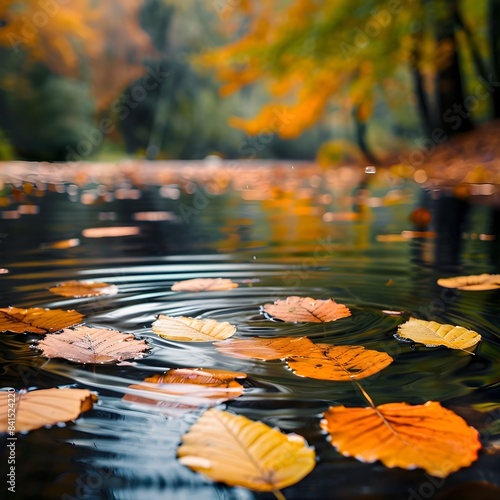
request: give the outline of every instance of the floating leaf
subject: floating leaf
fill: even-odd
[[[409,405],[405,403],[393,403],[372,407],[362,408],[330,407],[321,422],[321,427],[331,435],[331,444],[342,454],[369,463],[380,460],[388,467],[400,467],[406,469],[423,468],[432,476],[445,477],[462,467],[468,466],[477,459],[477,453],[481,446],[478,432],[467,424],[463,419],[451,411],[444,408],[437,402],[428,402],[423,405]]]
[[[61,389],[54,388],[16,393],[4,391],[0,391],[0,432],[7,432],[11,435],[11,431],[22,432],[33,430],[45,426],[76,419],[81,413],[91,409],[96,398],[90,391],[81,389]],[[11,405],[15,401],[15,413]]]
[[[91,363],[96,364],[111,363],[127,359],[137,359],[145,356],[148,346],[145,341],[136,339],[132,334],[106,329],[100,329],[81,326],[75,329],[65,329],[61,334],[50,335],[39,341],[36,347],[42,350],[42,355],[49,358],[61,358],[80,363]]]
[[[222,340],[232,336],[237,328],[227,322],[218,322],[212,319],[204,320],[180,316],[181,317],[173,317],[165,315],[159,315],[157,319],[152,325],[153,332],[162,337],[171,340],[190,342],[202,342]]]
[[[324,380],[342,381],[346,381],[365,378],[379,372],[392,363],[393,358],[386,353],[368,349],[361,346],[335,346],[324,344],[316,344],[317,350],[308,356],[296,357],[287,360],[287,364],[295,374],[305,377]]]
[[[54,332],[70,326],[82,323],[83,315],[74,310],[51,309],[37,308],[29,308],[27,309],[14,307],[0,308],[0,331],[4,332],[23,333],[31,333],[44,334]]]
[[[500,288],[500,275],[481,274],[481,275],[460,276],[448,278],[441,278],[437,280],[437,284],[443,287],[450,288],[456,288],[461,290],[476,291],[491,290]]]
[[[409,339],[424,344],[428,347],[445,346],[454,349],[465,350],[475,345],[481,340],[481,336],[476,332],[463,327],[437,323],[438,322],[421,320],[414,318],[410,318],[409,320],[398,327],[397,335],[404,339]]]
[[[254,422],[243,416],[236,416],[227,412],[211,409],[206,411],[182,438],[182,443],[178,450],[179,461],[194,470],[203,473],[215,481],[220,481],[233,486],[241,486],[258,491],[275,491],[294,484],[311,472],[315,465],[315,451],[309,447],[302,436],[291,434],[287,435],[260,422]]]
[[[288,322],[330,322],[342,318],[351,316],[351,312],[345,305],[336,303],[333,299],[322,300],[305,297],[291,296],[282,300],[278,300],[273,304],[265,304],[263,307],[264,312],[277,319]]]
[[[229,290],[238,287],[238,284],[229,279],[217,278],[195,278],[174,283],[171,288],[172,291],[188,291],[192,292],[211,291],[220,291]]]
[[[115,227],[105,227],[87,228],[82,231],[82,235],[87,238],[98,238],[115,237],[119,237],[132,236],[140,234],[140,228],[135,226],[117,226]]]
[[[108,295],[113,295],[118,292],[118,288],[114,285],[98,282],[85,282],[73,280],[61,283],[54,287],[49,288],[49,291],[55,294],[67,297],[76,297],[74,298]]]
[[[221,370],[184,368],[182,369],[172,369],[161,375],[154,375],[145,379],[144,383],[128,386],[135,391],[125,395],[122,400],[148,405],[152,405],[165,410],[170,414],[195,409],[201,406],[214,406],[230,399],[234,399],[243,394],[243,386],[236,379],[246,378],[246,373]],[[138,390],[146,392],[137,394]]]
[[[306,337],[276,337],[272,338],[231,339],[215,343],[216,349],[223,354],[241,358],[254,358],[264,360],[274,360],[283,359],[294,356],[308,356],[318,351],[318,347],[310,340]]]

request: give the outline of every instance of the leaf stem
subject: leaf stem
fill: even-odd
[[[287,500],[283,493],[279,490],[277,490],[272,491],[272,492],[277,499],[280,500]]]
[[[375,409],[375,405],[373,401],[369,395],[357,380],[353,380],[356,384],[365,398],[367,400],[371,407]]]

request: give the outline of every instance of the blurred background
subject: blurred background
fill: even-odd
[[[3,0],[0,6],[0,160],[18,159],[44,161],[112,160],[125,157],[144,159],[201,159],[213,154],[226,158],[271,158],[316,160],[321,164],[356,164],[425,166],[449,156],[457,162],[451,168],[475,169],[474,182],[492,168],[497,171],[496,154],[500,112],[500,0],[208,0]]]

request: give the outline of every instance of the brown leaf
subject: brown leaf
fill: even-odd
[[[82,413],[91,409],[96,398],[90,391],[81,389],[61,389],[54,388],[16,393],[5,391],[0,391],[0,432],[7,432],[12,436],[11,432],[24,432],[40,428],[45,426],[76,419]]]
[[[159,315],[157,319],[152,325],[153,332],[162,337],[171,340],[187,342],[204,342],[222,340],[234,335],[237,328],[227,322],[218,322],[212,319],[204,320],[186,317],[173,317],[165,315]]]
[[[143,383],[129,386],[129,389],[144,391],[143,393],[129,393],[124,396],[122,400],[148,405],[152,405],[165,410],[169,414],[173,414],[188,410],[192,410],[202,406],[214,406],[230,399],[238,398],[243,392],[243,386],[236,379],[246,378],[246,373],[211,369],[185,369],[172,369],[161,375],[157,374],[145,379]]]
[[[42,350],[42,355],[49,358],[61,358],[80,363],[91,363],[96,364],[111,363],[127,359],[135,359],[145,357],[148,346],[145,341],[136,339],[132,334],[106,329],[100,329],[81,326],[75,329],[66,329],[61,334],[49,335],[39,342],[36,347]]]
[[[341,381],[346,381],[365,378],[379,372],[392,363],[393,358],[386,353],[367,349],[361,346],[336,346],[325,344],[316,344],[317,350],[307,356],[295,357],[287,360],[287,364],[295,374],[305,377],[324,380]]]
[[[254,358],[264,360],[276,360],[283,359],[294,356],[308,356],[318,351],[318,347],[307,337],[275,337],[272,338],[230,339],[214,343],[217,350],[223,354],[239,358]]]
[[[4,332],[23,333],[35,333],[42,334],[51,333],[82,322],[83,315],[74,310],[31,308],[26,309],[14,307],[0,308],[0,331]]]
[[[54,287],[49,288],[49,291],[55,294],[67,297],[73,297],[77,298],[107,295],[115,295],[118,291],[118,287],[110,284],[98,282],[85,282],[73,280],[61,283]]]
[[[211,291],[220,291],[229,290],[238,287],[238,284],[229,279],[217,278],[195,278],[174,283],[171,288],[172,291],[188,291],[192,292]]]
[[[252,421],[243,416],[236,416],[230,413],[211,409],[206,411],[182,438],[182,444],[178,449],[179,461],[194,470],[204,474],[215,481],[220,481],[233,486],[241,486],[258,491],[274,491],[295,484],[312,471],[316,462],[314,449],[308,446],[303,437],[296,434],[285,434],[262,423]]]
[[[330,322],[342,318],[351,316],[351,312],[345,305],[336,303],[333,299],[322,300],[306,297],[290,296],[283,300],[278,300],[273,304],[268,303],[263,306],[264,312],[277,319],[288,322]]]
[[[423,405],[409,405],[405,403],[393,403],[364,408],[330,407],[321,422],[321,427],[331,435],[331,443],[342,455],[354,457],[358,460],[370,463],[380,459],[387,467],[400,467],[406,469],[423,468],[432,476],[445,477],[462,467],[468,466],[477,459],[477,453],[481,446],[478,432],[467,424],[463,419],[451,411],[444,408],[437,402],[428,402]]]
[[[500,288],[500,275],[481,274],[481,275],[460,276],[448,278],[441,278],[437,280],[437,284],[443,287],[461,289],[459,290],[478,291],[491,290]]]

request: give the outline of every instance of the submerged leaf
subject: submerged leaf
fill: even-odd
[[[287,360],[287,364],[294,373],[300,376],[323,380],[346,381],[365,378],[379,372],[392,363],[393,358],[386,353],[368,349],[361,346],[336,346],[324,344],[317,344],[317,351],[307,356],[295,357]]]
[[[424,344],[429,347],[444,346],[454,349],[465,350],[475,345],[481,340],[481,336],[476,332],[463,327],[437,323],[438,322],[421,320],[414,318],[410,318],[409,320],[398,327],[397,335],[404,339],[409,339]]]
[[[44,334],[54,332],[70,326],[82,323],[83,315],[74,310],[70,310],[37,308],[29,308],[27,309],[14,307],[0,308],[0,331],[4,332],[23,333],[31,333]]]
[[[49,291],[55,294],[67,297],[73,297],[77,298],[84,297],[88,297],[106,295],[113,295],[118,292],[118,288],[114,285],[98,282],[85,282],[73,280],[61,283],[56,286],[49,288]]]
[[[172,291],[188,291],[192,292],[211,291],[220,291],[229,290],[238,287],[238,284],[229,279],[217,278],[195,278],[174,283],[171,288]]]
[[[42,355],[49,358],[61,358],[80,363],[90,363],[95,364],[112,363],[127,359],[135,359],[145,357],[148,346],[144,340],[137,340],[132,334],[106,329],[100,329],[81,326],[75,329],[66,329],[61,334],[49,335],[39,342],[36,347],[42,350]]]
[[[481,446],[478,432],[467,424],[463,419],[451,411],[444,408],[437,402],[428,402],[423,405],[409,405],[405,403],[393,403],[372,407],[362,408],[330,407],[321,422],[321,427],[331,435],[331,443],[342,455],[354,457],[361,461],[370,463],[379,460],[389,467],[400,467],[406,469],[423,468],[432,476],[445,477],[462,467],[468,466],[477,459],[477,453]]]
[[[179,461],[194,470],[206,475],[215,481],[220,481],[233,486],[241,486],[258,491],[275,491],[296,483],[312,471],[315,465],[315,451],[308,446],[303,437],[295,434],[287,435],[260,422],[251,421],[245,417],[211,409],[206,411],[182,438],[182,444],[178,449]]]
[[[161,375],[157,374],[145,379],[144,383],[128,386],[134,391],[125,395],[122,400],[147,405],[152,405],[163,410],[168,414],[172,414],[195,409],[201,406],[214,406],[228,400],[238,398],[243,392],[244,388],[236,379],[246,378],[246,373],[221,370],[206,369],[184,368],[182,369],[172,369]],[[145,391],[140,393],[136,391]]]
[[[480,274],[482,275],[476,275],[462,276],[447,278],[441,278],[437,280],[437,284],[443,287],[450,288],[456,288],[461,290],[476,291],[491,290],[500,288],[500,275]]]
[[[236,331],[237,328],[227,322],[218,322],[212,319],[204,320],[180,316],[181,317],[173,317],[165,315],[159,315],[156,321],[153,322],[152,327],[153,332],[162,337],[171,340],[190,342],[207,342],[211,341],[222,340],[232,336]]]
[[[294,356],[307,356],[318,351],[318,347],[310,340],[306,337],[276,337],[272,338],[231,339],[214,343],[216,349],[223,354],[241,358],[254,358],[264,360],[274,360],[283,359]]]
[[[273,304],[268,303],[263,306],[263,311],[272,317],[287,322],[330,322],[342,318],[351,316],[351,312],[345,305],[336,303],[333,299],[322,300],[309,297],[290,296],[282,300],[278,300]]]
[[[22,432],[37,429],[47,425],[51,425],[76,419],[81,413],[91,409],[96,398],[90,391],[82,389],[61,389],[54,388],[32,391],[25,393],[15,393],[4,391],[0,391],[0,432],[11,432],[13,426],[16,432]],[[13,414],[10,404],[14,401],[13,394],[15,394],[15,409],[14,418],[9,417]]]

